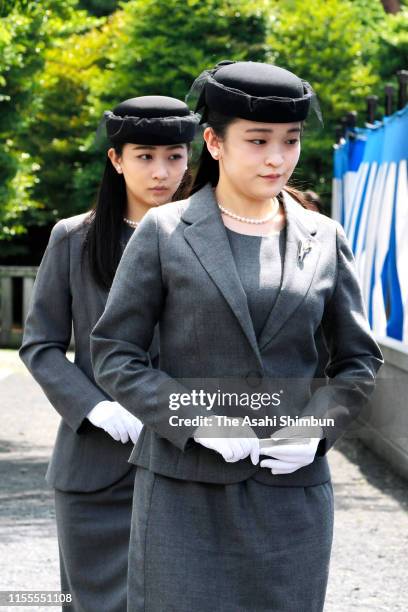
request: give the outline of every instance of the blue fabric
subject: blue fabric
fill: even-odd
[[[341,186],[337,185],[337,193],[340,193],[340,211],[336,213],[349,239],[358,264],[361,257],[360,271],[365,289],[365,297],[369,321],[374,330],[398,340],[403,340],[404,318],[408,313],[404,313],[404,296],[402,295],[398,267],[401,271],[404,262],[397,264],[400,245],[398,243],[397,186],[408,179],[400,174],[404,171],[401,161],[408,159],[408,105],[405,108],[368,127],[351,129],[343,142],[335,147],[333,176],[336,182],[341,182]],[[386,321],[386,329],[375,330],[375,323],[384,319],[379,314],[378,308],[383,308]],[[372,221],[377,216],[378,220],[377,227]],[[381,291],[374,289],[381,282]],[[347,176],[348,188],[344,190]],[[382,305],[378,302],[382,293]],[[395,182],[391,173],[395,173]]]
[[[403,304],[396,262],[397,253],[396,242],[395,208],[396,202],[396,195],[394,192],[393,212],[389,248],[384,264],[381,275],[383,290],[384,303],[387,309],[387,335],[402,341],[403,323],[404,314],[403,309]]]

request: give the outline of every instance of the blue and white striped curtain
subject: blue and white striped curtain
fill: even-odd
[[[408,183],[407,170],[408,148],[408,105],[406,107],[368,128],[354,128],[339,145],[335,145],[332,211],[332,216],[342,223],[354,253],[366,304],[370,325],[377,336],[388,336],[408,344]]]

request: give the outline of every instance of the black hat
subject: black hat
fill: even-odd
[[[128,143],[155,145],[165,145],[185,143],[190,142],[194,139],[196,128],[199,122],[199,116],[189,110],[188,106],[183,102],[175,98],[164,96],[142,96],[128,99],[120,103],[111,111],[105,111],[102,122],[105,124],[107,137],[112,144],[123,143]]]
[[[288,70],[274,65],[257,62],[242,62],[222,61],[214,69],[205,71],[196,79],[191,88],[188,96],[198,96],[195,111],[202,113],[201,123],[206,121],[208,111],[212,110],[228,116],[238,117],[254,121],[283,123],[297,121],[302,121],[307,118],[311,105],[322,123],[320,110],[315,93],[309,83]]]

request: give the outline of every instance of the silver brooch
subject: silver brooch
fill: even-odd
[[[305,256],[312,248],[312,245],[311,240],[307,240],[304,244],[301,240],[298,244],[297,259],[299,264],[302,263]]]

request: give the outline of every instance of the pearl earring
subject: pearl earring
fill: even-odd
[[[122,173],[122,170],[120,166],[117,166],[116,168],[118,172],[118,173]]]

